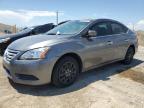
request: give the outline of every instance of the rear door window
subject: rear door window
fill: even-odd
[[[43,26],[39,26],[37,27],[33,30],[35,34],[45,33],[53,28],[53,25],[41,25]]]
[[[111,23],[112,30],[113,34],[121,34],[126,33],[128,29],[122,25],[117,23]]]

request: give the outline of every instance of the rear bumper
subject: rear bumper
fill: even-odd
[[[51,78],[53,67],[55,63],[55,60],[16,60],[11,62],[7,62],[7,61],[3,59],[3,65],[5,72],[9,78],[13,81],[17,83],[28,85],[39,85],[46,84],[51,82]]]

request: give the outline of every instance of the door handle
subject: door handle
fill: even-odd
[[[107,43],[108,45],[112,45],[114,43],[112,41],[108,41]]]

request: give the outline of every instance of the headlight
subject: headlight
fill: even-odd
[[[0,43],[5,43],[10,40],[10,38],[6,38],[4,39],[0,39]]]
[[[30,50],[26,52],[22,55],[21,54],[20,60],[30,60],[43,59],[45,58],[47,53],[49,49],[48,47],[44,47],[46,48],[41,48]]]

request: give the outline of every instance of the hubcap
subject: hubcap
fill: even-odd
[[[60,66],[59,74],[59,78],[60,82],[66,84],[71,82],[75,79],[77,71],[76,68],[75,64],[71,62],[67,62],[63,64],[61,68]]]

